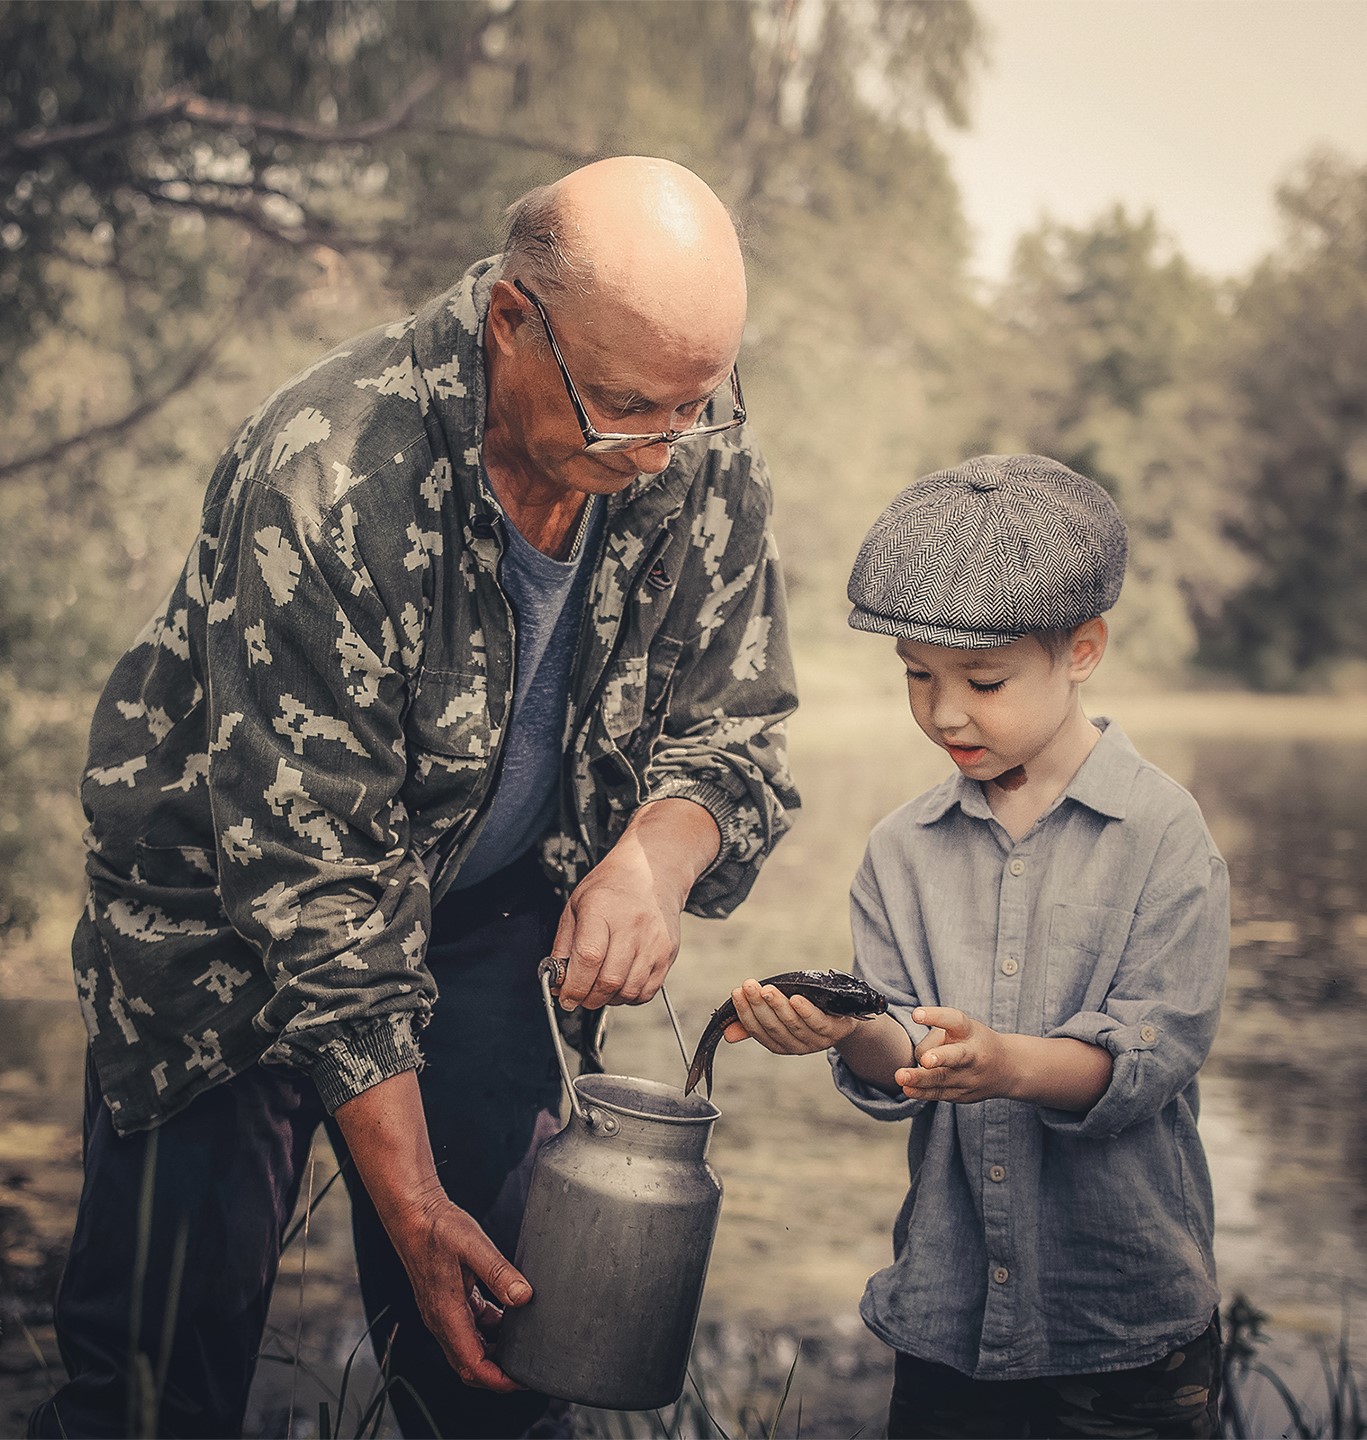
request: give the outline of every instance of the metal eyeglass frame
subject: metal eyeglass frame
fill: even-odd
[[[698,424],[683,430],[636,434],[606,433],[596,429],[589,418],[559,347],[547,312],[541,300],[518,278],[512,284],[536,309],[543,323],[553,356],[558,366],[583,436],[585,451],[589,453],[608,453],[625,451],[662,443],[672,446],[692,438],[720,433],[739,427],[747,418],[737,367],[733,365],[730,374],[734,416],[727,422],[707,425]]]

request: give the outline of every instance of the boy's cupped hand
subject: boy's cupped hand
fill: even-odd
[[[1008,1048],[1001,1033],[953,1008],[925,1006],[913,1010],[912,1020],[931,1029],[915,1048],[917,1067],[896,1070],[894,1080],[908,1098],[966,1103],[1002,1097],[1010,1084]]]
[[[860,1022],[854,1017],[829,1015],[800,995],[789,997],[773,986],[763,986],[753,977],[732,991],[731,997],[738,1017],[723,1032],[725,1040],[732,1043],[751,1037],[775,1054],[806,1054],[825,1050],[850,1034]]]

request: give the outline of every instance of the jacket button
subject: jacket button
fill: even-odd
[[[1004,1266],[997,1266],[993,1271],[993,1280],[999,1284],[1005,1284],[1009,1277],[1009,1270]]]
[[[1025,868],[1025,861],[1019,858],[1016,858],[1011,860],[1008,866],[1009,873],[1014,876],[1019,876],[1024,873]]]
[[[1012,976],[1016,974],[1019,968],[1018,962],[1012,957],[1008,957],[1003,962],[1001,967],[1002,973],[1008,976]]]
[[[1006,1174],[1006,1170],[1004,1166],[998,1164],[991,1167],[989,1173],[990,1179],[995,1182],[1002,1182],[1005,1178]]]
[[[1146,1044],[1151,1044],[1157,1039],[1157,1030],[1152,1024],[1142,1024],[1139,1028],[1139,1038]]]

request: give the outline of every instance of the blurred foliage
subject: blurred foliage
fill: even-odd
[[[1243,459],[1249,470],[1247,500],[1231,527],[1231,536],[1251,560],[1251,575],[1203,632],[1203,655],[1266,688],[1288,689],[1327,678],[1346,660],[1367,661],[1367,339],[1367,170],[1330,155],[1317,155],[1277,195],[1286,222],[1286,242],[1255,273],[1240,295],[1230,342],[1233,390],[1242,402],[1245,429]]]
[[[501,211],[522,192],[600,154],[657,152],[695,168],[734,209],[749,253],[752,307],[741,363],[753,417],[777,479],[778,522],[799,641],[812,666],[841,653],[848,562],[877,508],[914,476],[983,450],[1040,449],[1088,470],[1116,493],[1134,531],[1132,571],[1116,620],[1117,659],[1146,675],[1181,675],[1193,660],[1249,683],[1287,688],[1327,682],[1366,645],[1367,576],[1361,567],[1367,466],[1362,379],[1367,339],[1367,172],[1320,156],[1281,194],[1287,240],[1247,282],[1218,284],[1191,270],[1152,218],[1113,210],[1082,229],[1045,223],[1021,240],[1010,279],[994,294],[972,281],[962,206],[931,123],[967,124],[972,84],[986,57],[969,0],[498,0],[234,0],[0,1],[0,629],[0,932],[31,922],[53,887],[75,895],[81,818],[74,794],[92,697],[179,567],[217,451],[242,417],[283,380],[349,334],[404,312],[498,246]]]
[[[1246,575],[1244,555],[1225,533],[1242,500],[1238,461],[1238,423],[1234,399],[1220,377],[1223,293],[1171,250],[1152,215],[1135,218],[1116,206],[1084,230],[1047,223],[1021,239],[996,311],[1001,328],[991,385],[981,395],[983,432],[976,449],[1048,453],[1093,477],[1113,494],[1126,517],[1131,537],[1130,563],[1115,626],[1117,655],[1152,680],[1180,675],[1196,644],[1195,627]]]

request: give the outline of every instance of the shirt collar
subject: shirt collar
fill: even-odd
[[[1129,794],[1143,761],[1120,727],[1104,716],[1092,721],[1100,732],[1099,739],[1064,791],[1058,803],[1070,799],[1110,818],[1125,819]],[[968,817],[986,820],[993,818],[982,783],[956,773],[924,796],[917,819],[923,825],[935,824],[956,806]]]
[[[1128,800],[1136,777],[1144,762],[1119,725],[1103,716],[1093,721],[1101,733],[1099,740],[1066,789],[1064,795],[1109,818],[1122,819],[1126,817]]]

